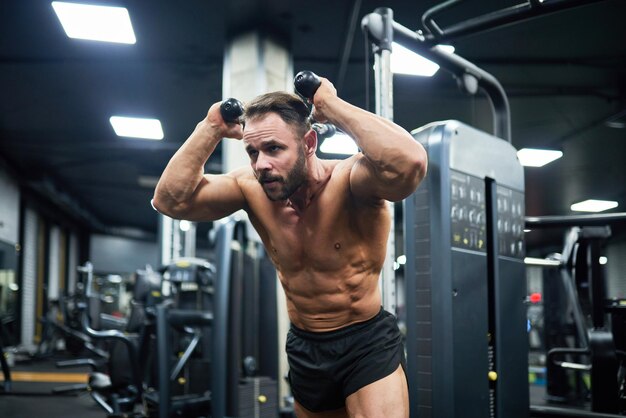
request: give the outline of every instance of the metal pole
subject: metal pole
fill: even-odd
[[[623,416],[621,415],[601,413],[583,410],[578,410],[571,408],[564,408],[548,406],[532,405],[531,404],[530,411],[534,417],[552,417],[575,418],[579,417],[582,418],[620,418]]]
[[[164,305],[159,305],[156,310],[157,312],[157,321],[156,325],[157,337],[157,353],[158,375],[159,391],[158,414],[158,418],[169,418],[170,412],[171,393],[169,375],[168,371],[170,367],[169,362],[170,358],[169,329],[167,322],[167,307]]]
[[[606,0],[553,0],[546,2],[539,0],[532,0],[479,16],[471,18],[445,28],[440,28],[435,22],[432,16],[460,2],[453,1],[438,5],[428,10],[422,17],[423,24],[431,33],[426,35],[426,42],[432,45],[470,35],[516,23],[553,13]]]
[[[551,216],[529,217],[525,217],[525,226],[531,228],[556,227],[588,226],[599,225],[612,225],[626,222],[626,212],[619,212],[621,213],[594,214],[558,216]]]
[[[196,222],[189,222],[189,229],[186,231],[181,231],[183,236],[183,249],[181,255],[184,257],[196,257]]]
[[[382,16],[382,32],[375,47],[375,92],[376,114],[393,121],[393,76],[390,63],[391,49],[393,38],[393,11],[388,8],[380,8],[375,11]],[[390,231],[388,236],[386,257],[381,274],[381,281],[383,308],[391,313],[396,314],[397,303],[396,298],[396,284],[394,267],[395,255],[394,203],[390,203]]]
[[[182,232],[180,228],[180,220],[174,219],[176,220],[172,220],[171,228],[172,239],[171,243],[170,256],[170,262],[177,259],[181,257],[182,253],[182,243],[181,236]]]
[[[235,220],[229,219],[220,226],[217,233],[217,257],[219,261],[217,265],[217,281],[215,289],[215,299],[212,351],[213,364],[211,373],[212,389],[212,418],[222,418],[226,417],[227,399],[227,388],[228,374],[226,358],[228,354],[228,327],[230,292],[230,274],[232,253],[231,248],[235,226]]]
[[[375,36],[377,43],[374,48],[375,56],[375,83],[376,105],[376,113],[380,116],[393,121],[393,84],[390,61],[393,38],[393,11],[388,8],[379,8],[374,11],[382,17],[380,31]]]
[[[172,246],[173,244],[172,239],[173,219],[166,216],[162,214],[159,214],[159,229],[158,233],[159,247],[159,262],[161,266],[166,266],[171,262],[172,258]]]
[[[380,49],[376,52],[375,59],[375,83],[376,105],[376,114],[393,121],[393,83],[390,62],[391,51],[386,49]]]

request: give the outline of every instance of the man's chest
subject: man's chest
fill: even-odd
[[[316,270],[334,269],[345,261],[355,245],[359,244],[357,237],[358,233],[355,229],[355,225],[351,222],[347,213],[340,211],[321,213],[308,212],[304,214],[298,214],[292,210],[286,210],[268,217],[262,226],[265,233],[264,241],[268,252],[277,265],[289,270],[297,270],[309,268]]]

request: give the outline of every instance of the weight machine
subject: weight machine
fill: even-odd
[[[250,255],[251,244],[246,235],[244,222],[229,218],[219,224],[216,235],[216,262],[214,267],[184,259],[174,262],[168,273],[169,280],[178,282],[176,288],[191,288],[192,282],[205,289],[204,294],[191,297],[178,290],[173,295],[176,303],[159,305],[156,309],[156,328],[158,392],[152,391],[143,396],[148,405],[148,415],[161,418],[176,416],[249,417],[255,416],[268,418],[277,417],[279,412],[277,383],[278,367],[276,292],[276,274],[268,258],[258,253]],[[172,342],[174,334],[186,329],[195,331],[179,358],[175,358]],[[181,394],[179,389],[181,382],[195,386]],[[201,350],[201,359],[192,357]]]
[[[590,399],[591,411],[580,411],[587,416],[615,416],[626,413],[626,342],[624,338],[626,327],[626,305],[623,300],[609,300],[606,296],[606,283],[603,266],[599,263],[602,245],[611,237],[611,225],[626,222],[626,214],[622,213],[609,214],[537,217],[526,219],[526,226],[533,228],[562,227],[568,228],[559,262],[557,275],[544,278],[545,305],[556,305],[555,309],[544,312],[546,346],[548,353],[546,362],[547,382],[546,392],[549,400],[564,404]],[[564,333],[573,335],[574,344],[567,344],[564,337],[556,341],[551,336],[564,334],[563,326],[556,318],[567,308],[571,309],[572,331]],[[571,408],[531,406],[531,410],[539,412],[544,416],[570,416]],[[581,391],[580,376],[583,372],[589,374],[590,389]],[[575,374],[575,385],[568,381],[566,372]]]
[[[411,31],[394,21],[392,9],[380,8],[362,18],[362,26],[375,54],[375,80],[376,114],[393,119],[392,76],[390,66],[392,43],[396,42],[441,66],[455,77],[461,90],[472,95],[481,90],[488,96],[493,113],[493,136],[456,121],[437,122],[412,131],[413,136],[424,145],[429,157],[429,174],[419,189],[404,202],[405,252],[414,255],[406,258],[405,275],[408,371],[412,417],[527,417],[529,410],[527,338],[526,334],[524,246],[524,183],[523,170],[512,147],[509,103],[503,88],[495,77],[459,56],[445,51],[438,44],[444,41],[594,2],[599,0],[576,0],[530,1],[480,16],[442,29],[433,18],[461,1],[449,0],[428,10],[421,18],[425,31]],[[396,288],[395,277],[384,270],[382,288]]]
[[[503,88],[493,76],[459,56],[427,43],[422,33],[411,31],[395,22],[391,9],[381,8],[363,18],[362,26],[372,41],[375,58],[376,113],[392,120],[392,79],[390,57],[394,41],[435,62],[453,74],[465,91],[474,94],[481,88],[490,99],[494,116],[494,136],[456,121],[436,122],[415,130],[411,133],[426,149],[429,159],[429,174],[415,193],[404,201],[404,216],[405,246],[407,257],[405,268],[407,374],[411,414],[419,418],[438,417],[492,417],[520,418],[528,416],[527,342],[524,299],[525,293],[523,221],[524,209],[524,183],[523,170],[511,145],[509,104]],[[391,276],[383,277],[383,288],[396,287]]]

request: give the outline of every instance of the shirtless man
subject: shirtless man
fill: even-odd
[[[386,200],[399,201],[413,192],[425,175],[427,164],[425,150],[405,130],[389,121],[339,99],[334,86],[322,77],[322,82],[313,99],[315,120],[331,122],[354,139],[362,151],[346,160],[327,160],[316,157],[317,137],[308,120],[309,110],[297,96],[278,92],[259,96],[246,106],[244,128],[236,123],[224,123],[217,102],[169,162],[156,188],[153,203],[157,210],[173,218],[195,221],[217,220],[243,208],[247,212],[276,268],[286,296],[288,313],[291,324],[286,346],[290,370],[289,375],[297,417],[408,417],[408,394],[402,339],[394,316],[382,310],[378,279],[385,257],[387,239],[390,229],[390,217]],[[223,175],[204,175],[203,166],[223,137],[241,138],[251,164]]]

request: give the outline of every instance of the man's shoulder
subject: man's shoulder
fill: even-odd
[[[239,179],[254,178],[254,174],[251,167],[247,166],[242,166],[240,167],[235,169],[227,173],[226,175],[231,176],[239,180]]]
[[[339,160],[324,160],[327,165],[331,170],[333,176],[349,175],[350,172],[359,159],[362,157],[362,154],[358,153],[347,158]]]
[[[255,191],[257,192],[263,190],[257,180],[251,167],[242,166],[223,175],[231,177],[235,180],[238,186],[244,195],[247,199],[251,198]]]
[[[335,178],[336,182],[346,186],[350,195],[355,199],[354,202],[360,206],[372,207],[377,208],[385,207],[385,200],[382,199],[369,197],[365,198],[361,198],[353,194],[352,183],[352,174],[355,168],[365,160],[365,158],[363,154],[359,152],[343,160],[338,160],[334,167],[332,176]]]

